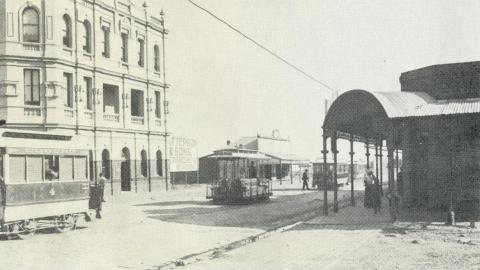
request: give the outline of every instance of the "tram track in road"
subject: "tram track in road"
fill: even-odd
[[[323,215],[320,203],[316,209],[308,208],[298,212],[283,217],[283,219],[292,220],[292,219],[296,221],[286,225],[283,224],[274,228],[267,229],[266,231],[249,236],[237,241],[229,243],[200,252],[187,255],[164,263],[160,265],[148,268],[148,270],[152,270],[175,269],[176,267],[192,265],[201,261],[215,259],[223,254],[256,242],[290,230],[309,221],[322,215]],[[339,199],[339,209],[349,206],[350,197]],[[333,204],[330,204],[329,210],[333,211]],[[362,196],[358,193],[355,197],[358,198]]]

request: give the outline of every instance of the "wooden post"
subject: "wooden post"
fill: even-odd
[[[354,179],[355,181],[354,172],[354,161],[353,163],[354,157],[354,150],[353,145],[354,141],[353,134],[350,134],[350,153],[349,151],[350,157],[350,166],[351,184],[351,205],[355,207],[354,187]],[[368,159],[368,154],[367,156],[367,161]]]
[[[399,151],[397,147],[395,150],[395,158],[396,170],[395,177],[397,177],[399,172]]]
[[[378,144],[379,143],[375,142],[375,175],[378,179],[379,177],[379,157]]]
[[[327,161],[327,156],[328,152],[327,147],[327,138],[326,131],[324,128],[323,133],[323,148],[322,152],[324,161],[324,168],[323,172],[324,182],[324,193],[323,212],[326,217],[328,214],[328,201],[327,186],[328,182],[327,175],[328,166]]]
[[[396,213],[395,204],[396,196],[393,177],[394,175],[394,152],[393,147],[387,140],[388,165],[388,192],[390,197],[389,200],[389,207],[391,219],[392,221],[396,220]]]
[[[290,165],[290,176],[291,184],[293,184],[293,161]]]
[[[370,160],[369,145],[368,138],[367,141],[365,145],[366,147],[366,167],[368,171],[370,168]]]
[[[380,176],[379,178],[382,191],[383,189],[383,140],[382,138],[380,145],[379,157],[380,161]]]
[[[333,160],[334,164],[333,171],[333,175],[334,193],[334,212],[338,214],[338,184],[337,165],[337,156],[338,152],[337,147],[337,138],[336,131],[331,139],[331,150],[333,154]]]

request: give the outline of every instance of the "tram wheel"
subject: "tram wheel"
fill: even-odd
[[[22,230],[19,234],[19,236],[23,239],[29,238],[35,235],[37,228],[37,224],[36,220],[32,219],[30,220],[26,220],[21,223]]]
[[[55,220],[55,227],[58,232],[63,232],[65,231],[72,230],[75,225],[74,226],[73,216],[71,215],[63,215],[59,217],[56,217]]]

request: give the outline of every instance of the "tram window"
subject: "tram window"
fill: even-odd
[[[74,179],[78,180],[82,180],[87,179],[87,158],[82,156],[76,156],[74,159]]]
[[[53,156],[45,156],[45,180],[49,181],[58,180],[59,178],[59,156],[55,156],[51,155]]]
[[[7,179],[8,182],[13,183],[22,183],[26,181],[26,156],[22,155],[10,155],[9,160],[9,176]]]
[[[27,156],[27,182],[41,182],[43,181],[42,162],[42,156],[36,156],[31,155]]]
[[[61,157],[60,158],[60,180],[72,180],[73,178],[73,157],[71,156],[63,156]]]

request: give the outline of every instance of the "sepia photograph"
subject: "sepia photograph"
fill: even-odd
[[[0,0],[0,270],[258,270],[281,269],[287,270],[480,269],[480,0],[101,0]]]

